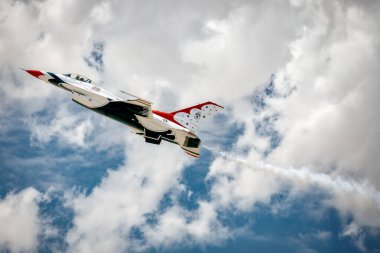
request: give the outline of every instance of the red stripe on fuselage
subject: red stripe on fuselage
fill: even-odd
[[[169,113],[153,110],[152,111],[153,113],[172,122],[180,126],[185,127],[179,123],[174,119],[174,115],[173,115]]]

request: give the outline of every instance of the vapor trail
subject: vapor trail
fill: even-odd
[[[319,187],[336,196],[350,194],[349,196],[353,198],[357,198],[361,201],[370,201],[380,214],[380,193],[371,185],[366,181],[356,181],[352,179],[343,178],[339,176],[335,176],[324,173],[316,173],[305,167],[297,168],[290,167],[286,168],[276,166],[260,161],[256,162],[254,166],[246,160],[227,152],[216,151],[215,149],[202,145],[207,149],[225,159],[240,165],[244,167],[259,171],[265,171],[284,178],[288,180],[302,184]]]

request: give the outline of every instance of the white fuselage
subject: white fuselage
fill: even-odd
[[[201,118],[206,118],[206,114],[210,115],[210,111],[205,109],[215,106],[211,101],[178,111],[169,113],[151,110],[151,102],[124,92],[122,92],[130,97],[122,98],[96,85],[89,79],[81,75],[75,74],[61,74],[50,72],[35,70],[24,70],[33,76],[61,88],[71,92],[73,101],[89,109],[127,125],[133,132],[144,137],[146,142],[159,145],[162,140],[168,141],[177,144],[190,155],[195,157],[199,157],[201,140],[194,134],[195,126],[201,117],[201,111],[205,113]]]
[[[93,81],[88,82],[79,80],[62,74],[54,74],[49,72],[41,71],[45,75],[39,79],[52,83],[48,80],[50,80],[57,77],[64,82],[58,84],[60,85],[54,84],[54,85],[74,93],[78,93],[82,95],[94,96],[94,95],[110,101],[125,101],[127,98],[122,98],[96,85],[91,82]],[[188,132],[190,131],[188,129],[176,123],[169,120],[158,115],[153,111],[151,120],[154,122],[146,122],[148,129],[149,125],[157,127],[163,129],[176,129]],[[128,99],[133,98],[131,95]]]

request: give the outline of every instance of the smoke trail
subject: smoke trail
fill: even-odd
[[[311,186],[315,186],[325,190],[336,197],[347,196],[352,199],[355,204],[363,204],[364,202],[378,214],[380,214],[380,193],[371,185],[366,181],[355,181],[351,179],[344,178],[323,173],[317,173],[312,171],[305,167],[299,168],[288,167],[288,168],[279,167],[268,164],[262,161],[257,162],[253,165],[246,160],[230,153],[218,151],[212,148],[203,145],[204,147],[222,158],[240,165],[244,167],[259,171],[265,171],[294,182],[294,181]],[[351,207],[355,209],[360,207]]]

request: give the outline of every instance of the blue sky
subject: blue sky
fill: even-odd
[[[172,3],[163,1],[153,3],[137,1],[7,1],[0,2],[0,178],[0,252],[13,252],[380,252],[380,182],[378,150],[380,146],[379,89],[380,46],[378,30],[380,5],[372,1],[351,2],[345,1],[201,1]],[[176,146],[167,143],[157,146],[146,144],[142,138],[131,133],[127,127],[88,110],[72,102],[69,93],[46,84],[21,71],[19,67],[64,73],[75,72],[84,74],[109,91],[125,90],[154,102],[154,108],[171,111],[209,100],[222,104],[226,108],[204,125],[200,134],[204,147],[199,159],[190,158]]]

